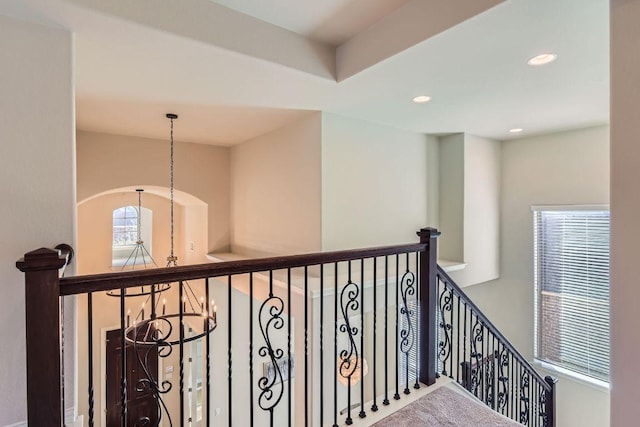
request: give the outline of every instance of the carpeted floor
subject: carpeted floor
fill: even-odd
[[[474,401],[456,392],[445,387],[441,387],[373,425],[375,427],[414,427],[418,426],[441,427],[515,427],[521,425],[493,411],[482,404]]]

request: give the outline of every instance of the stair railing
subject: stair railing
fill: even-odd
[[[60,278],[60,268],[67,264],[68,254],[43,248],[29,253],[16,264],[26,275],[27,400],[29,425],[61,426],[63,417],[61,365],[65,354],[61,340],[61,300],[66,296],[77,295],[79,318],[87,321],[77,326],[87,356],[78,368],[87,393],[78,390],[78,406],[89,427],[106,424],[98,408],[104,388],[100,345],[107,326],[120,325],[121,343],[135,338],[139,331],[128,334],[130,326],[126,295],[147,285],[171,283],[175,286],[162,297],[180,307],[186,304],[182,285],[190,280],[190,290],[207,296],[201,303],[205,328],[210,322],[205,314],[213,313],[215,330],[206,336],[200,350],[203,354],[200,412],[189,413],[189,404],[199,400],[190,394],[198,383],[189,384],[188,363],[188,321],[180,308],[180,337],[173,352],[162,339],[160,298],[151,292],[146,319],[143,303],[142,320],[156,325],[150,334],[157,339],[155,352],[146,351],[147,357],[132,357],[129,345],[119,345],[116,425],[157,424],[188,425],[194,416],[217,425],[339,426],[352,424],[355,417],[363,418],[418,388],[434,384],[438,375],[450,376],[496,410],[531,426],[553,426],[554,382],[542,379],[436,264],[438,230],[426,228],[419,231],[420,243],[374,248]],[[131,405],[138,393],[153,391],[155,415],[143,414]],[[153,374],[145,363],[151,353],[153,359],[165,358],[164,368]],[[118,302],[104,295],[106,291],[116,291]],[[127,379],[126,371],[138,371],[136,379]],[[174,365],[178,365],[177,378],[170,379]],[[168,400],[168,393],[178,393]]]
[[[538,426],[551,427],[555,425],[555,378],[548,376],[543,378],[469,298],[442,268],[438,267],[436,275],[437,299],[437,326],[438,330],[437,355],[438,374],[449,377],[457,382],[492,409],[526,426]]]

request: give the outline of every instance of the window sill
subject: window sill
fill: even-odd
[[[609,393],[610,389],[610,384],[604,381],[600,380],[560,367],[554,365],[534,358],[533,365],[538,367],[549,373],[550,375],[575,382],[605,393]]]
[[[463,262],[450,260],[438,259],[437,262],[442,268],[447,273],[464,269],[465,268],[467,264]]]

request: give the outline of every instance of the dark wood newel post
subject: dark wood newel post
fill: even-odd
[[[419,381],[429,386],[436,382],[436,336],[437,284],[436,280],[437,264],[437,239],[441,232],[434,228],[423,228],[417,233],[420,238],[420,243],[427,243],[426,252],[420,252],[419,269],[419,285],[420,289],[419,296],[420,317],[419,330],[419,352],[420,358]]]
[[[60,338],[60,296],[59,269],[66,264],[66,256],[61,256],[57,250],[42,248],[26,254],[16,265],[25,275],[26,353],[27,381],[27,400],[28,426],[62,426]]]
[[[546,420],[545,427],[555,427],[555,418],[556,396],[556,387],[557,379],[550,376],[546,376],[545,379],[546,383],[550,386],[550,395],[545,400],[545,413],[547,418]]]

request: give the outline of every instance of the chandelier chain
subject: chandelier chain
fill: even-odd
[[[135,190],[138,192],[138,202],[137,223],[137,244],[142,244],[141,231],[141,213],[142,215],[141,206],[141,194],[143,190],[137,189],[139,190]]]
[[[170,262],[175,263],[174,246],[174,119],[172,116],[170,119],[170,222],[171,226],[170,235]]]

